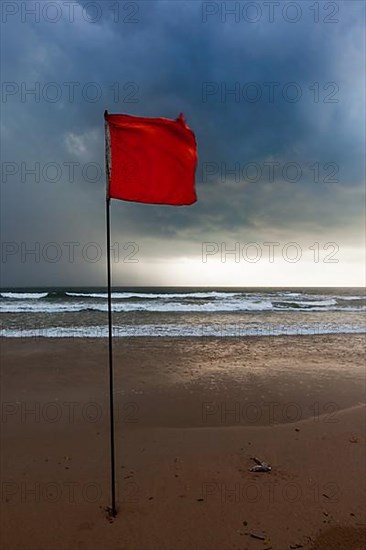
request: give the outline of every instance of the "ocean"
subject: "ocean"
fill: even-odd
[[[129,288],[113,288],[113,332],[115,337],[135,337],[139,336],[158,337],[232,337],[351,333],[366,333],[366,301],[365,290],[361,288],[215,288]],[[105,288],[57,288],[29,289],[3,289],[0,295],[1,337],[44,337],[99,338],[108,336],[107,313],[107,296]]]

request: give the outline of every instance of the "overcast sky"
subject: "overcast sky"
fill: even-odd
[[[364,284],[364,216],[365,168],[364,163],[365,3],[361,1],[333,2],[201,2],[197,1],[63,2],[2,2],[2,181],[2,286],[84,286],[105,284],[105,233],[104,110],[147,116],[176,118],[181,111],[197,136],[199,159],[196,181],[198,202],[191,207],[140,205],[115,200],[112,205],[113,279],[115,285],[328,286]]]

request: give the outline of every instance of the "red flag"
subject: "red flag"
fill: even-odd
[[[186,124],[182,114],[175,120],[163,118],[154,118],[140,117],[121,114],[109,114],[106,111],[105,116],[107,136],[107,144],[109,148],[108,162],[109,182],[107,197],[143,203],[177,205],[190,205],[197,201],[195,190],[195,173],[197,162],[197,147],[194,133]]]

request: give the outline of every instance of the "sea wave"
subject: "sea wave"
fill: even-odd
[[[172,302],[168,303],[149,303],[145,302],[125,303],[112,303],[112,310],[115,312],[163,312],[167,313],[184,312],[210,312],[271,311],[273,308],[272,303],[268,301],[255,302],[243,301],[239,301],[230,303],[219,302],[215,303],[209,302],[200,304]],[[24,303],[13,303],[0,304],[0,312],[5,313],[68,313],[88,311],[94,311],[105,312],[109,309],[107,303],[61,303],[57,304],[37,303],[24,302]]]
[[[334,334],[361,334],[366,333],[366,327],[362,326],[346,324],[340,325],[333,324],[285,325],[262,325],[250,326],[234,324],[213,324],[207,323],[199,326],[176,324],[127,325],[113,327],[113,334],[114,338],[133,337],[184,337],[237,337],[282,336]],[[18,329],[0,329],[0,337],[11,338],[104,338],[108,336],[108,326],[78,326],[62,327],[56,326],[47,328],[22,330]]]
[[[305,292],[278,291],[269,289],[265,291],[232,291],[187,291],[177,292],[116,291],[112,293],[112,307],[114,312],[142,312],[173,313],[254,312],[295,312],[299,311],[308,312],[324,311],[361,312],[366,310],[365,296],[357,295],[322,294]],[[79,292],[71,290],[56,290],[45,292],[2,292],[0,302],[0,313],[43,313],[48,314],[88,312],[107,312],[107,292]]]
[[[140,312],[163,313],[230,313],[251,312],[255,313],[266,312],[326,312],[330,311],[339,312],[361,312],[366,311],[366,306],[346,306],[315,303],[311,304],[302,304],[290,303],[286,304],[282,302],[275,304],[269,301],[250,302],[250,301],[239,300],[231,302],[210,302],[198,304],[194,303],[183,303],[175,302],[165,303],[157,302],[149,303],[145,302],[125,303],[112,303],[112,311],[118,313]],[[10,303],[0,304],[0,313],[42,313],[46,314],[69,313],[94,312],[106,312],[108,309],[107,303],[59,303],[20,302],[16,303]]]
[[[39,293],[24,293],[6,292],[2,292],[4,293],[0,293],[0,296],[5,299],[18,300],[39,299],[41,299],[47,297],[48,293],[47,292]]]
[[[162,300],[176,299],[218,299],[238,296],[242,293],[209,291],[211,292],[199,292],[177,293],[170,292],[162,293],[125,292],[112,292],[112,299],[129,299],[133,298],[150,299],[164,299]],[[66,295],[71,297],[94,298],[98,298],[107,299],[108,295],[107,293],[86,293],[66,292]]]

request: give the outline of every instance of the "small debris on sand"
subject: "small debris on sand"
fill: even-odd
[[[252,457],[252,459],[255,463],[256,461],[256,465],[249,469],[250,472],[270,472],[272,468],[271,467],[270,465],[265,462],[262,461],[255,457]]]

